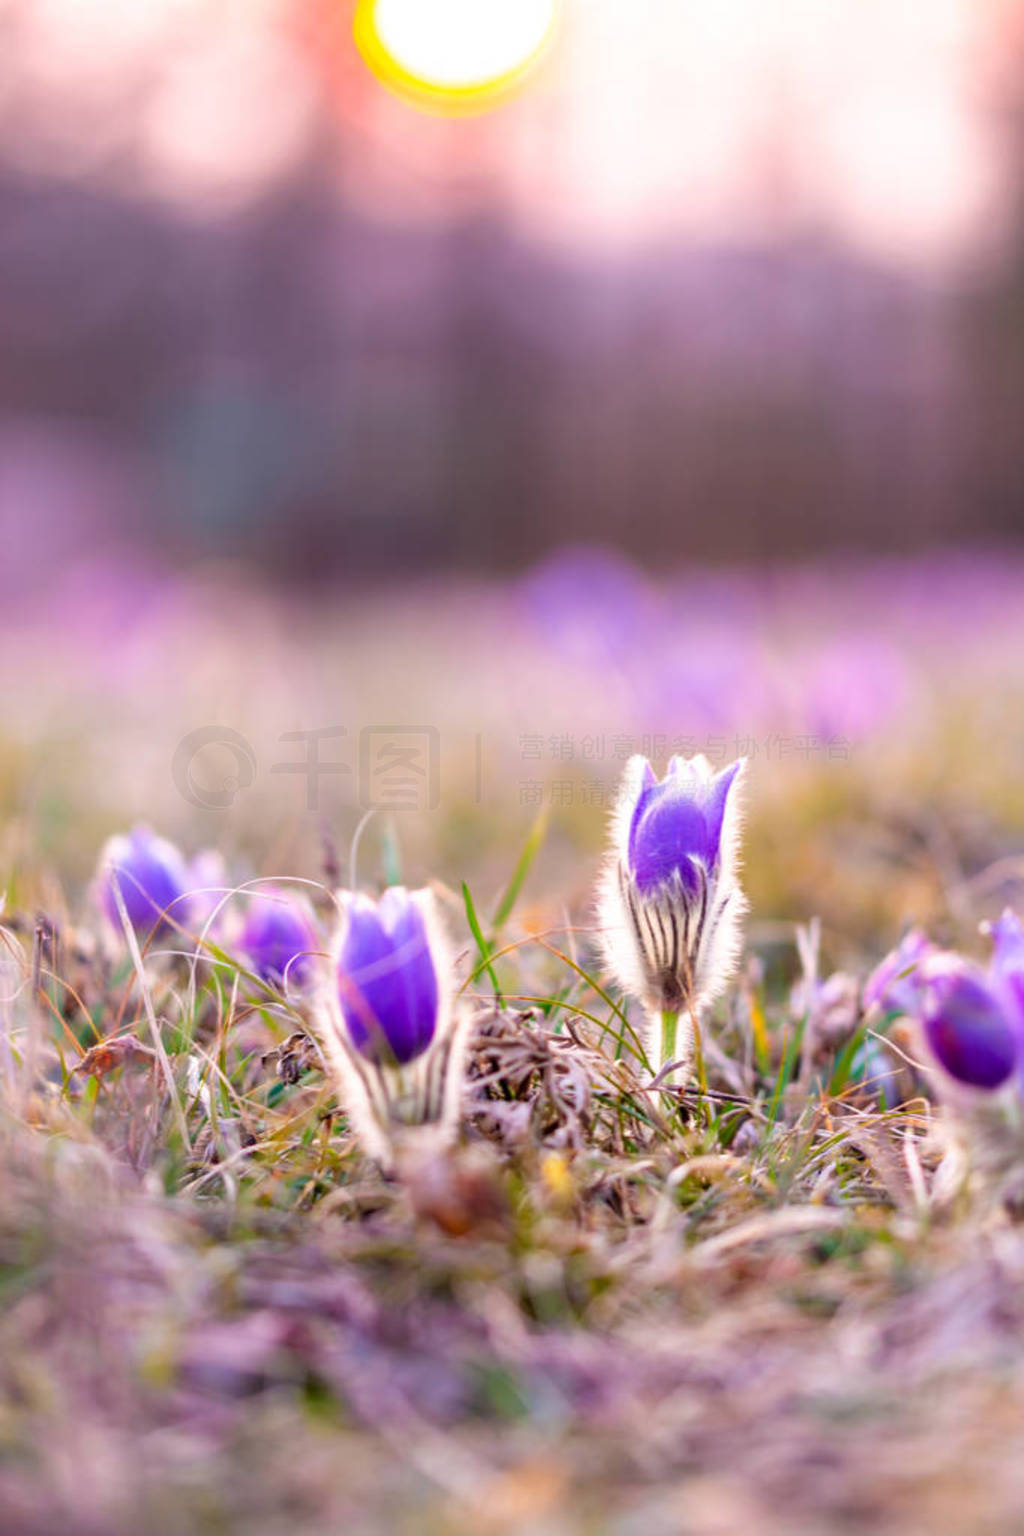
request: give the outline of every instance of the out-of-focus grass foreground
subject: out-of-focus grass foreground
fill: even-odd
[[[974,1014],[903,991],[917,952],[877,969],[914,923],[935,965],[994,966],[981,926],[1021,896],[1021,574],[1011,561],[949,560],[751,575],[691,572],[655,584],[608,554],[570,550],[514,584],[460,584],[313,612],[223,573],[211,585],[111,569],[10,617],[1,769],[4,799],[0,1039],[0,1525],[5,1532],[364,1531],[626,1532],[1015,1531],[1024,1492],[1017,1442],[1024,1403],[1024,1252],[1015,1164],[1016,1087],[989,1093],[988,1039]],[[301,899],[319,951],[330,952],[340,890],[428,887],[451,941],[454,982],[469,1029],[451,1140],[381,1166],[351,1124],[342,1082],[321,1050],[308,988],[261,973],[241,929],[264,881]],[[742,880],[752,905],[739,969],[702,1021],[702,1078],[654,1080],[641,1048],[643,1008],[608,980],[594,887],[624,760],[637,751],[663,773],[669,756],[748,757]],[[104,839],[141,821],[176,842],[216,903],[145,938],[94,873]]]

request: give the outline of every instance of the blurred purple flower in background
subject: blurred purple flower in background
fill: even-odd
[[[140,823],[128,834],[111,837],[101,851],[98,870],[98,890],[103,911],[118,935],[124,932],[114,888],[119,891],[132,927],[140,937],[169,932],[174,928],[186,927],[192,916],[190,898],[192,883],[189,865],[177,847]]]
[[[862,1001],[865,1012],[875,1006],[886,1012],[911,1015],[916,1012],[923,988],[922,965],[930,957],[937,954],[938,950],[926,937],[922,930],[915,928],[908,931],[897,947],[884,958],[867,979],[863,986]]]
[[[643,651],[658,628],[658,597],[640,571],[618,552],[598,546],[579,545],[562,548],[527,575],[520,588],[527,617],[561,658],[586,666],[605,665],[628,667],[631,657]]]
[[[303,898],[277,886],[264,888],[247,902],[245,917],[237,941],[237,947],[255,972],[265,981],[303,987],[309,982],[315,969],[315,956],[321,945],[313,912]]]
[[[687,734],[746,731],[780,716],[778,686],[763,646],[738,618],[733,632],[726,632],[713,623],[704,628],[689,615],[677,635],[665,634],[637,672],[636,687],[644,713],[642,718],[659,723],[685,722]]]
[[[1008,906],[997,920],[983,925],[982,929],[992,940],[991,972],[1001,988],[1007,993],[1019,1018],[1024,1022],[1024,928],[1015,913]]]
[[[925,967],[920,1016],[925,1042],[940,1068],[958,1084],[971,1088],[992,1091],[1002,1087],[1011,1079],[1019,1060],[1021,1041],[1020,1021],[1007,1008],[1006,999],[978,966],[955,955],[933,957]]]
[[[861,741],[896,719],[912,694],[906,657],[893,645],[877,638],[852,636],[837,639],[823,649],[800,674],[795,709],[796,723],[818,741]]]
[[[828,743],[865,741],[899,719],[920,691],[907,646],[880,632],[862,633],[848,615],[802,607],[799,572],[774,586],[768,579],[690,571],[651,580],[617,552],[597,546],[565,546],[530,572],[518,589],[528,625],[546,642],[555,665],[574,667],[608,700],[612,686],[621,688],[620,722],[646,732],[686,733],[697,748],[700,736],[734,738],[733,752],[745,750],[740,739],[806,738],[809,752],[823,750]]]

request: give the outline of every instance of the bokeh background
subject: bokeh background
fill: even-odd
[[[976,891],[1001,900],[1020,851],[1024,600],[1024,7],[1016,0],[714,0],[566,0],[554,44],[518,96],[474,117],[427,114],[383,87],[354,48],[348,0],[0,0],[0,633],[5,669],[0,780],[14,893],[54,899],[34,864],[39,850],[82,889],[100,836],[141,815],[192,844],[215,843],[261,872],[317,867],[325,830],[343,849],[376,794],[363,758],[388,731],[428,756],[415,795],[393,797],[396,833],[368,838],[368,879],[403,849],[405,874],[498,880],[538,811],[553,822],[538,889],[583,897],[599,854],[606,806],[628,751],[697,750],[753,758],[752,887],[764,921],[822,911],[841,945],[913,916],[949,920]],[[182,793],[179,743],[211,729],[188,771],[197,794]],[[305,778],[311,731],[330,770]]]
[[[0,10],[0,517],[10,578],[30,580],[40,536],[65,557],[123,538],[177,560],[218,552],[299,580],[455,567],[508,573],[566,538],[622,542],[648,567],[667,559],[803,556],[823,548],[914,548],[926,539],[1016,535],[1024,502],[1020,398],[1024,375],[1024,9],[1012,0],[796,0],[792,3],[567,0],[555,45],[519,98],[475,118],[429,117],[381,88],[353,47],[347,0],[5,0]]]

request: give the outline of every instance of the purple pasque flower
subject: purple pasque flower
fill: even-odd
[[[904,936],[896,948],[884,958],[866,980],[862,995],[864,1011],[876,1006],[884,1012],[911,1015],[916,1013],[923,987],[923,962],[940,953],[919,928],[912,928]]]
[[[416,894],[393,886],[377,902],[357,894],[347,899],[335,961],[341,1015],[352,1044],[362,1056],[378,1065],[406,1065],[427,1051],[437,1033],[442,990],[436,956],[431,947],[427,915]]]
[[[107,918],[118,933],[123,931],[115,890],[119,892],[132,927],[137,935],[148,937],[186,927],[191,919],[191,881],[189,865],[177,847],[141,823],[128,833],[111,837],[101,851],[98,864],[98,887],[100,902]]]
[[[990,1091],[1001,1089],[1017,1071],[1021,1053],[1021,1025],[1005,992],[981,968],[957,955],[937,955],[924,964],[918,1014],[927,1048],[944,1073],[956,1083],[969,1088]]]
[[[252,969],[264,981],[301,987],[308,983],[315,969],[315,956],[321,945],[313,913],[304,899],[278,886],[267,886],[247,900],[244,920],[237,939],[237,947]]]
[[[340,924],[332,950],[332,969],[316,995],[312,1020],[353,1125],[368,1152],[386,1167],[393,1163],[395,1141],[415,1127],[428,1128],[433,1139],[443,1142],[451,1138],[458,1120],[469,1014],[457,1006],[451,950],[432,891],[392,887],[377,901],[357,893],[339,893]]]
[[[602,937],[608,967],[625,990],[642,1000],[650,1016],[701,1008],[719,994],[736,964],[740,940],[740,923],[747,904],[738,884],[739,799],[745,764],[742,759],[715,773],[705,757],[672,757],[665,777],[659,781],[645,757],[635,756],[627,766],[613,822],[612,850],[602,882],[599,901]]]

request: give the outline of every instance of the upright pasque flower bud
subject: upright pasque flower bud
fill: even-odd
[[[628,764],[613,822],[613,848],[602,883],[599,912],[607,965],[625,990],[642,1000],[652,1021],[671,1019],[683,1023],[685,1037],[680,1047],[674,1028],[650,1031],[656,1070],[672,1057],[685,1058],[692,1017],[722,991],[738,960],[740,924],[747,905],[738,883],[739,794],[745,763],[741,759],[715,774],[705,757],[671,759],[666,777],[659,782],[646,758],[637,755]]]
[[[956,1083],[969,1088],[992,1091],[1002,1088],[1014,1074],[1021,1053],[1020,1025],[1007,1006],[1007,1000],[979,967],[954,955],[940,955],[925,963],[919,1015],[926,1046],[943,1072]]]
[[[253,970],[265,981],[301,988],[308,982],[314,971],[316,952],[322,947],[312,910],[304,899],[281,887],[267,886],[247,900],[244,919],[237,940],[237,948]]]
[[[130,922],[137,935],[146,938],[187,926],[191,918],[190,891],[192,883],[189,867],[181,852],[171,843],[140,823],[128,834],[111,837],[101,851],[98,868],[98,892],[103,911],[119,935],[123,927],[114,888],[119,892]]]
[[[915,928],[908,931],[895,949],[886,955],[864,983],[862,1002],[865,1011],[875,1007],[886,1012],[897,1012],[904,1015],[913,1015],[917,1010],[923,987],[923,966],[939,952],[921,930]]]
[[[349,902],[337,954],[337,980],[341,1013],[351,1041],[361,1055],[379,1065],[408,1064],[428,1049],[438,1028],[441,990],[436,958],[429,945],[424,905],[400,887],[388,889],[378,903],[356,895]]]
[[[376,902],[361,894],[341,894],[341,922],[333,950],[331,974],[318,999],[317,1026],[328,1060],[335,1070],[349,1114],[368,1151],[387,1165],[392,1159],[392,1137],[397,1126],[430,1124],[446,1137],[452,1133],[458,1112],[465,1039],[465,1020],[456,1008],[452,956],[430,891],[392,887]]]
[[[1012,1008],[1020,1019],[1024,1021],[1024,928],[1014,911],[1008,906],[997,920],[981,925],[992,941],[991,973],[998,986],[1005,992]]]

